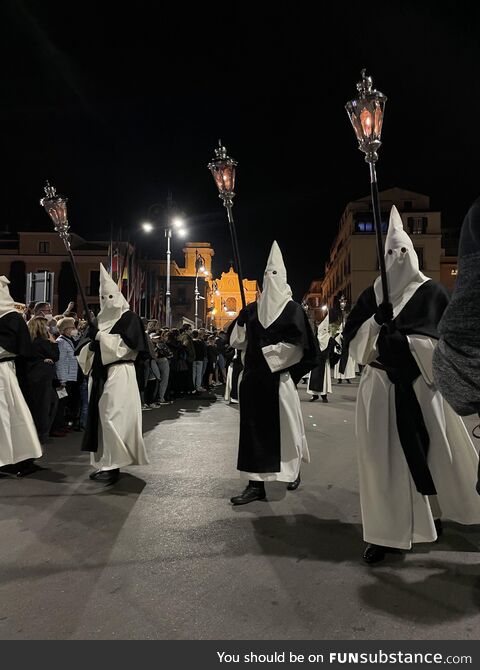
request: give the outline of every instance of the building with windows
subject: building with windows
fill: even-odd
[[[333,318],[339,318],[338,298],[343,294],[347,300],[347,310],[355,303],[361,293],[374,282],[379,272],[370,195],[347,204],[339,223],[338,232],[332,244],[323,279],[313,282],[316,291],[306,294],[305,299],[310,306],[312,300],[326,304],[333,312]],[[386,234],[391,206],[395,205],[401,215],[404,227],[411,237],[418,256],[421,270],[434,280],[443,283],[447,289],[452,290],[456,274],[456,257],[451,255],[447,256],[442,246],[441,213],[431,209],[429,196],[396,187],[380,192],[382,231]]]

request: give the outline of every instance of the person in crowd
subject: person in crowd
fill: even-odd
[[[202,369],[202,387],[207,388],[208,386],[208,380],[206,376],[206,372],[208,363],[207,348],[207,344],[208,334],[206,328],[199,328],[199,338],[205,345],[205,350]]]
[[[207,353],[207,365],[205,374],[206,382],[206,389],[210,391],[215,384],[214,377],[217,364],[218,353],[215,341],[216,341],[216,337],[214,335],[208,336],[206,349]]]
[[[151,335],[155,335],[156,322],[149,322],[146,333],[149,351],[149,357],[145,362],[145,376],[146,384],[144,392],[144,403],[142,406],[142,410],[148,410],[153,409],[159,406],[157,402],[158,391],[160,380],[160,373],[157,361],[157,350]]]
[[[227,342],[226,333],[223,331],[219,331],[215,339],[215,343],[217,350],[218,354],[217,359],[217,364],[215,372],[216,380],[217,384],[222,384],[226,383],[226,358],[225,358]]]
[[[37,431],[40,442],[43,447],[47,443],[50,430],[57,411],[58,401],[58,396],[54,387],[54,382],[56,370],[55,365],[59,358],[59,348],[54,338],[48,330],[47,321],[44,317],[37,316],[30,319],[28,323],[28,329],[32,341],[31,354],[27,360],[26,367],[28,390],[26,397]]]
[[[330,358],[335,345],[334,341],[330,334],[329,321],[329,314],[328,312],[318,327],[317,334],[320,350],[320,359],[319,364],[311,371],[307,388],[307,393],[312,396],[309,402],[313,402],[321,398],[324,403],[328,403],[328,399],[327,394],[332,393]]]
[[[195,349],[193,344],[192,333],[192,328],[190,324],[185,324],[180,331],[180,335],[179,337],[181,344],[185,347],[187,364],[188,364],[188,371],[191,375],[192,383],[191,388],[187,388],[185,392],[191,393],[195,393],[195,390],[193,378],[193,368],[195,360]]]
[[[169,361],[172,355],[165,341],[164,336],[162,331],[159,331],[156,336],[152,338],[155,346],[156,354],[156,360],[160,376],[156,400],[156,404],[159,406],[169,405],[171,403],[168,399],[168,388],[170,372],[170,365]]]
[[[91,452],[91,464],[98,469],[89,476],[92,480],[112,485],[118,480],[120,468],[132,465],[147,465],[148,461],[142,433],[142,417],[140,396],[135,365],[136,360],[140,366],[149,354],[145,330],[139,317],[130,310],[128,303],[102,264],[100,264],[100,301],[101,309],[98,316],[98,327],[90,326],[84,339],[77,346],[78,361],[85,375],[90,372],[88,420],[81,449]]]
[[[17,476],[25,476],[37,470],[34,460],[42,456],[42,450],[35,425],[18,380],[17,369],[32,356],[32,345],[30,335],[25,321],[21,314],[16,311],[13,300],[8,290],[9,280],[4,276],[0,276],[0,443],[0,473]]]
[[[60,334],[56,341],[58,346],[59,357],[56,363],[56,375],[59,383],[58,390],[59,400],[55,424],[55,431],[65,432],[74,427],[78,427],[78,422],[80,410],[80,391],[78,381],[78,363],[75,355],[76,339],[78,332],[75,326],[75,320],[70,317],[62,317],[57,324]]]
[[[230,329],[230,346],[245,352],[244,367],[239,393],[240,397],[240,435],[237,467],[249,481],[244,492],[231,498],[232,504],[239,505],[266,498],[265,481],[288,481],[290,490],[297,488],[300,482],[300,465],[302,461],[309,462],[309,455],[299,397],[295,386],[303,375],[318,363],[318,347],[306,315],[301,306],[292,300],[292,292],[287,283],[287,274],[279,246],[275,241],[271,249],[264,276],[262,293],[259,299],[242,310]]]
[[[480,524],[480,501],[475,490],[478,457],[463,422],[441,395],[433,380],[432,361],[438,335],[438,325],[448,303],[448,295],[445,289],[420,271],[417,255],[396,208],[392,207],[385,245],[385,259],[390,302],[384,303],[380,277],[360,296],[345,325],[344,342],[358,362],[365,366],[359,386],[356,413],[356,438],[358,453],[360,496],[364,535],[367,545],[363,558],[368,563],[378,563],[389,553],[396,553],[411,549],[413,543],[434,542],[442,532],[442,517],[464,524]]]
[[[199,338],[198,330],[193,330],[192,335],[193,347],[195,351],[195,359],[193,362],[193,384],[197,393],[201,393],[206,390],[202,387],[203,373],[203,362],[207,353],[207,348],[205,342]]]
[[[28,321],[32,318],[34,314],[34,310],[36,302],[34,301],[30,301],[24,310],[23,316],[26,322],[28,323]]]
[[[443,315],[438,327],[439,341],[434,354],[433,363],[434,378],[443,396],[459,415],[464,416],[480,412],[480,199],[477,199],[469,209],[462,226],[459,245],[458,268],[456,283],[450,302]]]
[[[192,368],[188,364],[188,351],[180,339],[180,333],[178,329],[171,329],[168,336],[167,344],[172,354],[170,369],[171,380],[170,381],[170,391],[175,396],[191,393],[193,390],[193,379]]]

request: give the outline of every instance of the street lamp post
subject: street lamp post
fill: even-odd
[[[165,315],[166,327],[171,328],[172,323],[171,308],[171,247],[172,229],[175,229],[180,236],[185,236],[186,232],[183,226],[183,220],[178,217],[172,219],[172,214],[174,210],[173,202],[170,193],[167,200],[167,225],[162,227],[167,241],[166,260],[166,281],[165,304]],[[142,224],[143,232],[150,233],[155,230],[155,226],[150,221],[147,221]],[[155,205],[152,205],[148,211],[149,215]]]
[[[70,228],[67,213],[67,199],[56,193],[56,189],[47,182],[44,189],[46,196],[40,200],[40,204],[45,210],[53,222],[55,230],[59,235],[64,244],[70,259],[72,269],[84,309],[86,319],[89,325],[93,327],[93,322],[91,317],[83,287],[79,277],[78,271],[70,243]]]
[[[233,203],[235,180],[235,169],[238,163],[227,155],[226,148],[222,146],[220,139],[219,142],[219,147],[215,149],[215,156],[208,165],[219,191],[219,196],[222,200],[227,211],[227,215],[236,269],[238,276],[242,307],[246,307],[246,302],[243,281],[243,276],[236,232],[232,209]]]
[[[358,97],[348,102],[345,106],[357,138],[360,150],[365,153],[365,159],[370,168],[371,195],[376,235],[377,251],[381,276],[383,299],[385,303],[389,302],[387,278],[385,266],[384,251],[381,227],[381,218],[379,202],[378,187],[375,164],[378,159],[378,151],[381,145],[381,136],[386,98],[384,94],[372,88],[373,84],[371,77],[366,75],[366,69],[361,71],[362,81],[357,83]]]
[[[345,324],[345,311],[347,303],[347,301],[343,293],[339,300],[339,303],[342,315],[342,330]]]

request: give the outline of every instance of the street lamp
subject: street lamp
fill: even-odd
[[[385,264],[381,225],[381,219],[375,163],[378,159],[378,151],[381,145],[381,136],[386,98],[384,94],[372,88],[373,84],[371,77],[366,75],[366,71],[364,68],[361,72],[362,81],[357,83],[358,97],[348,102],[345,106],[357,138],[360,150],[365,153],[365,159],[370,168],[371,194],[376,234],[377,250],[381,275],[383,302],[389,302],[388,288]]]
[[[342,316],[342,328],[344,327],[345,321],[345,310],[347,303],[347,301],[343,293],[339,300],[339,305],[341,310]]]
[[[87,322],[93,327],[93,322],[91,318],[84,291],[83,286],[80,280],[75,260],[70,243],[70,228],[67,213],[67,199],[56,193],[56,189],[47,182],[44,188],[46,196],[40,200],[40,204],[45,210],[50,217],[54,225],[54,229],[59,235],[64,244],[70,259],[71,266],[73,271],[78,290],[81,298]]]
[[[220,139],[219,146],[215,150],[215,156],[208,165],[215,182],[219,191],[219,196],[222,200],[224,205],[227,210],[227,214],[236,268],[238,275],[242,307],[246,307],[246,302],[243,281],[243,277],[234,220],[232,214],[235,180],[235,170],[238,163],[227,155],[226,148],[222,146]]]

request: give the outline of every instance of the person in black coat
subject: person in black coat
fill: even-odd
[[[55,416],[58,403],[58,396],[54,387],[55,371],[55,363],[59,358],[58,346],[48,329],[48,321],[42,317],[33,317],[28,324],[28,328],[32,342],[32,354],[27,363],[27,400],[38,434],[40,442],[43,446],[47,440],[52,423]]]

